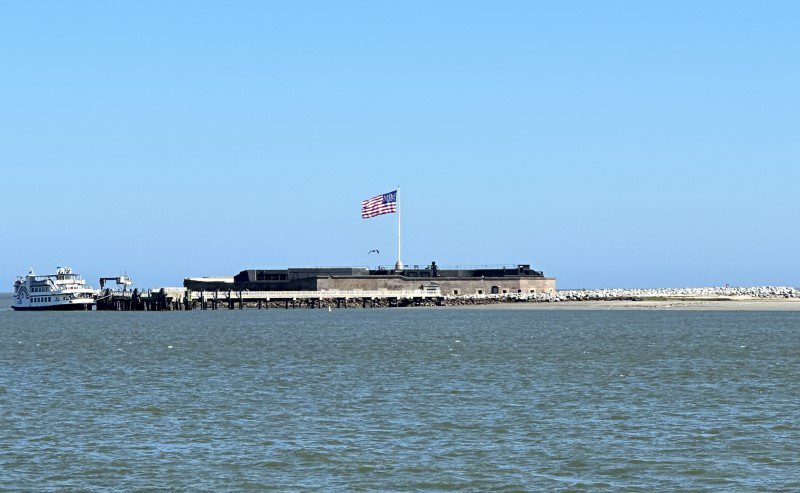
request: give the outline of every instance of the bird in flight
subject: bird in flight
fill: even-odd
[[[380,254],[380,251],[376,249],[375,249],[368,251],[368,254],[375,253]]]

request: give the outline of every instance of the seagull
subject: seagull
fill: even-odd
[[[375,249],[368,251],[368,254],[370,254],[374,252],[375,253],[380,254],[380,251],[376,249]]]

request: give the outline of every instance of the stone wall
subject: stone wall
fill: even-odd
[[[434,278],[405,278],[401,276],[348,276],[346,277],[313,277],[280,282],[276,281],[268,282],[239,283],[227,282],[205,282],[201,279],[185,279],[184,285],[194,291],[237,291],[241,289],[253,291],[272,290],[409,290],[420,289],[423,284],[434,283],[439,284],[443,295],[454,295],[525,294],[556,293],[556,278],[541,278],[520,276],[473,278],[438,277]]]
[[[521,291],[524,293],[547,293],[556,294],[556,278],[544,278],[540,279],[528,278],[523,278],[521,281]]]
[[[555,293],[556,287],[556,279],[554,278],[509,277],[470,279],[448,278],[404,278],[396,275],[395,277],[341,277],[317,278],[317,290],[405,290],[420,289],[423,284],[432,283],[439,283],[442,295],[456,295],[538,293]]]
[[[381,290],[383,289],[392,290],[419,289],[424,281],[417,278],[411,282],[399,276],[393,277],[373,277],[364,276],[360,277],[338,277],[316,278],[316,290]]]
[[[556,282],[554,278],[501,277],[501,278],[463,279],[446,279],[436,280],[440,285],[442,294],[447,295],[503,294],[556,292]]]

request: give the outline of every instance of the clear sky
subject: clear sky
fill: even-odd
[[[0,238],[0,280],[5,291],[30,265],[43,273],[68,264],[96,284],[97,276],[128,272],[140,287],[180,285],[185,276],[232,275],[243,268],[394,263],[396,217],[360,220],[360,200],[400,187],[406,264],[530,263],[556,277],[563,288],[799,284],[800,70],[800,2],[509,2],[193,2],[17,2],[0,3],[0,192],[5,210]]]

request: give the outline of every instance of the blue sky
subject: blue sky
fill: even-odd
[[[529,263],[558,278],[560,287],[630,287],[738,284],[800,284],[798,206],[800,111],[800,5],[796,2],[175,2],[3,2],[0,6],[0,169],[0,191],[6,211],[0,239],[0,279],[8,285],[31,264],[41,272],[69,264],[89,278],[128,271],[141,287],[179,285],[184,276],[233,274],[246,267],[394,263],[396,218],[359,219],[360,200],[401,186],[405,263]]]

